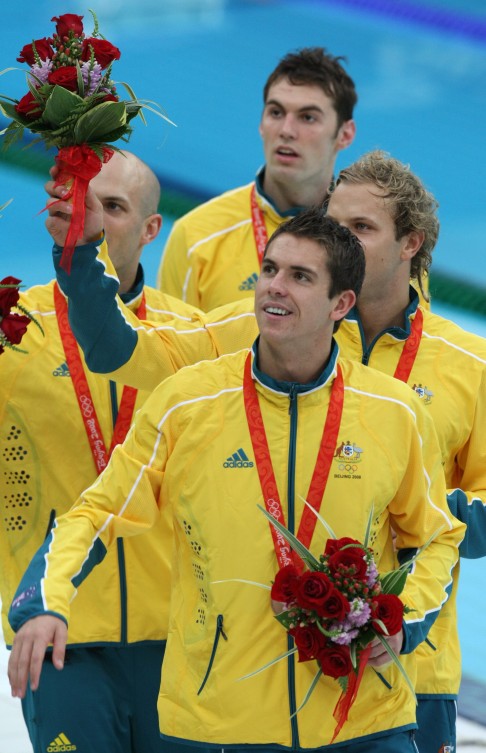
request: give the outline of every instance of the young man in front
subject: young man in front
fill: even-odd
[[[416,395],[402,384],[356,362],[340,358],[332,331],[356,301],[364,275],[363,252],[356,237],[317,210],[308,210],[278,229],[270,240],[257,287],[255,308],[260,334],[252,349],[186,368],[158,387],[138,415],[125,444],[115,450],[109,468],[57,525],[26,573],[11,610],[11,622],[18,631],[9,665],[13,694],[23,695],[29,672],[33,689],[37,686],[43,652],[52,640],[54,664],[60,668],[74,580],[104,556],[107,546],[120,535],[133,535],[153,525],[162,509],[169,509],[174,525],[174,561],[169,636],[159,701],[160,734],[167,740],[242,750],[340,750],[347,753],[414,751],[415,698],[379,641],[375,642],[355,703],[335,743],[330,744],[335,726],[333,711],[341,691],[337,682],[323,675],[305,707],[296,715],[317,669],[291,656],[243,682],[237,681],[288,650],[287,634],[273,616],[268,591],[250,584],[270,584],[286,553],[274,543],[268,523],[256,505],[278,510],[290,529],[298,532],[302,518],[315,556],[323,551],[328,534],[302,502],[312,487],[316,507],[337,535],[363,539],[372,509],[371,541],[380,570],[387,571],[394,561],[392,528],[398,550],[418,549],[431,539],[409,576],[401,598],[412,609],[398,634],[389,640],[396,652],[409,655],[424,638],[447,597],[464,529],[447,511],[442,466],[433,425]],[[340,469],[335,450],[344,441],[359,444],[362,460],[352,479]],[[241,447],[249,460],[245,468],[232,469],[225,460]],[[314,477],[317,457],[328,473]],[[276,488],[264,482],[271,467],[275,475]],[[269,452],[262,450],[262,434],[267,436]],[[403,659],[413,670],[413,657]]]

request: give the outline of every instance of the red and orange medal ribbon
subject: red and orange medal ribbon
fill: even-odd
[[[98,474],[102,472],[107,465],[115,445],[123,443],[132,421],[137,392],[135,388],[124,386],[110,447],[108,451],[103,438],[96,408],[94,404],[77,343],[69,324],[67,302],[56,283],[54,287],[54,297],[56,314],[64,351],[76,396],[94,461]],[[145,295],[142,293],[142,300],[136,313],[139,318],[145,318],[146,310]]]
[[[284,526],[285,518],[279,495],[257,393],[251,371],[251,352],[246,359],[243,390],[246,414],[259,478],[266,510]],[[319,513],[327,482],[338,437],[344,401],[344,384],[340,366],[338,363],[336,376],[333,382],[328,410],[314,470],[306,500]],[[291,552],[288,544],[274,527],[270,525],[279,567],[300,561],[296,554]],[[296,537],[308,548],[316,526],[317,516],[305,505]]]

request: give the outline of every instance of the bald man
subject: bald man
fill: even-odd
[[[25,568],[60,514],[68,510],[79,494],[92,483],[107,464],[112,447],[123,440],[134,413],[142,404],[148,394],[122,388],[105,378],[89,372],[69,329],[66,300],[54,281],[22,292],[21,301],[41,321],[45,335],[32,326],[24,339],[27,356],[8,351],[3,354],[0,375],[0,472],[5,484],[5,504],[0,527],[0,589],[4,635],[8,647],[14,638],[5,615]],[[74,751],[78,753],[161,753],[169,748],[160,739],[156,703],[166,639],[169,580],[168,560],[152,542],[165,533],[167,524],[161,517],[154,532],[131,542],[119,540],[108,558],[78,591],[69,627],[69,645],[64,670],[58,673],[48,655],[40,685],[34,694],[30,688],[21,706],[35,753]],[[163,220],[157,210],[161,188],[152,170],[132,153],[116,153],[90,183],[102,205],[105,232],[110,244],[110,256],[120,281],[121,299],[140,317],[160,322],[190,315],[192,307],[144,285],[144,275],[140,260],[144,247],[157,237]],[[185,746],[170,745],[170,751],[188,750]]]

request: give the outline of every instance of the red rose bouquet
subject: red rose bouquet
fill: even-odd
[[[412,611],[398,598],[404,587],[408,571],[415,557],[395,570],[383,575],[378,572],[372,550],[368,545],[372,514],[369,519],[364,544],[352,538],[336,538],[325,522],[308,504],[332,536],[327,541],[324,552],[317,558],[292,534],[266,510],[259,506],[270,522],[288,543],[296,555],[295,564],[287,564],[278,571],[270,591],[276,618],[293,638],[294,648],[269,664],[248,675],[250,677],[296,652],[299,662],[316,661],[317,672],[307,693],[296,713],[305,705],[322,674],[331,677],[339,682],[342,692],[334,712],[337,723],[331,743],[333,742],[346,720],[350,709],[356,697],[364,670],[369,657],[372,640],[378,638],[402,673],[413,694],[414,689],[397,656],[387,641],[387,637],[397,634],[401,630],[404,613]]]
[[[83,26],[83,16],[68,13],[51,19],[56,25],[54,35],[35,40],[23,47],[17,60],[30,66],[27,76],[28,91],[19,101],[0,94],[0,111],[13,121],[3,131],[6,147],[21,136],[26,128],[40,137],[36,141],[43,141],[46,148],[57,147],[59,151],[56,160],[60,169],[57,179],[58,186],[65,183],[70,186],[70,193],[63,200],[73,199],[73,214],[61,261],[63,267],[69,272],[72,255],[76,241],[82,235],[85,214],[84,199],[89,182],[114,153],[107,145],[120,139],[127,142],[132,130],[129,122],[138,115],[143,118],[142,108],[146,108],[167,120],[166,116],[152,107],[148,102],[136,99],[131,87],[123,83],[131,99],[121,100],[111,76],[112,63],[120,58],[120,50],[101,36],[95,14],[91,11],[95,27],[90,36],[86,35]]]
[[[3,353],[6,347],[25,353],[26,351],[17,347],[26,331],[29,324],[32,321],[42,330],[41,326],[19,301],[19,292],[20,280],[12,276],[8,276],[0,280],[0,354]],[[13,311],[14,308],[21,312],[20,314]]]

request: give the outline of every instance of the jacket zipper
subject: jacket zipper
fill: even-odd
[[[215,634],[213,645],[209,662],[204,678],[200,687],[197,694],[198,695],[201,693],[207,681],[213,665],[220,637],[227,641],[228,638],[223,629],[223,615],[219,614],[217,617],[216,629]]]
[[[127,603],[127,585],[125,561],[124,548],[124,543],[122,538],[117,538],[117,552],[118,570],[120,594],[120,643],[127,644],[128,628]],[[118,402],[117,387],[115,382],[110,379],[109,384],[112,414],[112,423],[114,429],[118,415]]]

